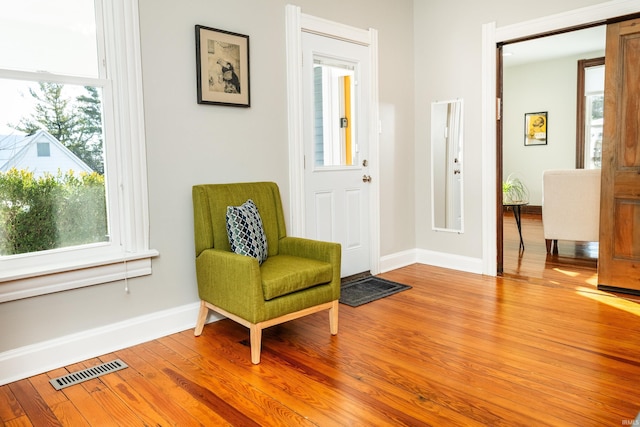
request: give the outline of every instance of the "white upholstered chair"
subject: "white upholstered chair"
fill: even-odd
[[[553,241],[553,253],[558,254],[557,241],[562,240],[593,242],[599,240],[600,188],[601,170],[574,169],[572,170],[547,170],[543,172],[542,213],[544,236],[546,243],[547,253],[551,253]]]

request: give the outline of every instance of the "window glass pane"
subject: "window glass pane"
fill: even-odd
[[[45,82],[28,82],[0,79],[0,256],[40,251],[92,243],[109,241],[105,189],[102,120],[102,88]],[[13,106],[15,111],[7,112],[6,106]],[[48,149],[47,157],[43,155],[45,145]]]
[[[601,168],[602,158],[603,121],[604,103],[604,94],[592,95],[587,96],[586,108],[586,136],[587,140],[585,146],[585,168],[590,169],[597,169]]]
[[[38,142],[37,145],[37,156],[40,157],[49,157],[50,155],[50,144],[47,142]]]
[[[0,0],[0,68],[27,71],[45,71],[50,73],[92,77],[98,77],[98,62],[96,38],[95,12],[93,0]]]
[[[354,131],[356,118],[355,97],[355,64],[347,63],[341,63],[337,60],[314,57],[314,151],[316,167],[331,166],[354,166],[357,154]]]
[[[602,151],[603,121],[604,119],[604,101],[605,65],[585,67],[585,112],[584,110],[585,136],[584,167],[588,169],[601,169]]]
[[[605,65],[595,66],[585,68],[585,93],[600,93],[604,91],[604,86],[605,78],[604,74],[605,70]]]

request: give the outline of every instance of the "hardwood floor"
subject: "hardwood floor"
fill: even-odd
[[[598,242],[581,242],[559,241],[558,255],[547,255],[546,250],[541,215],[531,214],[522,214],[522,232],[525,251],[519,251],[519,238],[515,221],[511,212],[506,212],[504,219],[504,276],[523,279],[540,279],[551,273],[557,268],[566,267],[579,270],[586,274],[595,274],[597,269],[598,247]]]
[[[522,214],[522,231],[525,250],[519,252],[519,238],[514,218],[511,212],[506,212],[504,219],[504,266],[503,277],[528,281],[532,283],[544,283],[548,285],[556,281],[557,273],[566,274],[578,274],[585,277],[591,276],[589,282],[595,289],[597,285],[598,242],[581,242],[559,241],[559,250],[557,255],[547,254],[545,244],[541,218],[541,214]],[[640,296],[609,292],[609,294],[640,303]],[[565,282],[561,281],[559,285]]]
[[[610,426],[631,425],[640,410],[640,306],[631,300],[596,290],[596,269],[588,256],[576,267],[564,261],[577,249],[560,246],[560,257],[547,259],[542,240],[542,254],[536,254],[535,222],[525,221],[525,253],[519,258],[516,238],[505,224],[505,247],[511,267],[502,279],[413,264],[380,276],[410,285],[414,288],[357,308],[340,305],[340,334],[330,336],[328,314],[320,313],[265,330],[261,365],[251,365],[247,330],[227,319],[206,326],[201,337],[196,338],[190,330],[0,387],[0,420],[7,426],[22,425],[117,425],[352,426],[489,425]],[[56,392],[48,379],[116,358],[122,359],[130,367]]]

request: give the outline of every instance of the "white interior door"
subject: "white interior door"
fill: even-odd
[[[369,173],[369,112],[370,59],[367,46],[307,32],[302,32],[302,59],[304,166],[305,196],[305,235],[310,238],[338,242],[342,244],[342,277],[348,276],[370,270],[369,199],[371,177]]]

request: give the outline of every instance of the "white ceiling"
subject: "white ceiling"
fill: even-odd
[[[605,50],[606,25],[574,31],[556,35],[539,38],[517,43],[508,44],[503,46],[503,66],[508,67],[525,64],[525,63],[541,61],[562,57]]]

